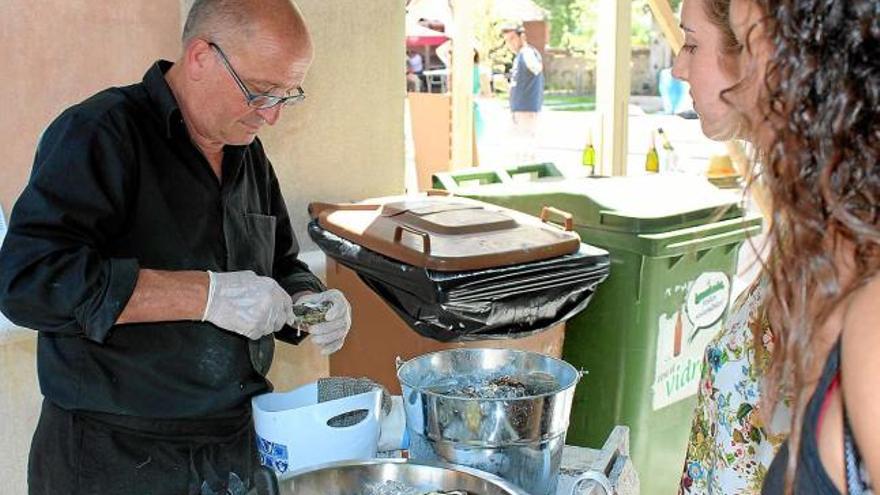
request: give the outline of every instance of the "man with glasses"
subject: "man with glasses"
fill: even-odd
[[[16,323],[39,331],[38,373],[45,400],[31,449],[28,473],[30,494],[245,494],[251,487],[258,462],[250,412],[250,398],[271,388],[266,378],[274,350],[274,333],[286,325],[300,326],[292,310],[293,302],[318,303],[327,309],[325,321],[305,328],[325,355],[340,349],[350,325],[350,307],[340,292],[327,290],[297,257],[298,249],[277,178],[255,134],[305,98],[302,85],[313,56],[309,32],[298,9],[287,0],[196,0],[185,23],[182,54],[176,62],[158,61],[138,84],[104,91],[64,111],[46,130],[36,154],[32,177],[15,206],[0,257],[0,309]]]

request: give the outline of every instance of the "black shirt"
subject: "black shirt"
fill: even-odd
[[[273,351],[271,336],[255,342],[207,323],[192,321],[113,325],[133,292],[139,268],[170,270],[252,271],[276,279],[289,293],[324,290],[320,282],[297,257],[298,247],[276,177],[258,139],[248,146],[225,146],[221,183],[189,137],[177,103],[163,76],[172,64],[160,60],[147,71],[141,84],[105,90],[63,112],[46,130],[39,144],[30,180],[13,209],[7,235],[0,254],[0,309],[15,323],[39,331],[38,372],[43,395],[62,408],[157,418],[227,416],[248,408],[248,398],[270,388],[264,376]]]

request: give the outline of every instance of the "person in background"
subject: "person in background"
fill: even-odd
[[[485,122],[482,116],[478,99],[481,93],[481,78],[480,57],[479,52],[475,47],[474,51],[472,75],[473,79],[472,94],[474,99],[473,106],[474,122],[475,146],[484,133]]]
[[[416,82],[412,83],[416,91],[423,91],[426,86],[426,82],[424,74],[424,64],[422,55],[415,50],[409,49],[407,51],[407,74],[414,76]]]
[[[541,53],[534,47],[528,44],[525,32],[522,26],[506,25],[501,30],[506,46],[515,55],[511,74],[509,102],[512,121],[512,144],[515,150],[514,159],[520,163],[534,162],[537,143],[539,116],[543,103],[544,81],[543,63]]]
[[[772,350],[772,336],[764,302],[767,295],[767,278],[759,277],[734,303],[723,330],[707,345],[696,407],[679,491],[684,494],[756,494],[760,492],[764,476],[788,429],[789,412],[781,407],[770,425],[761,413],[762,382]],[[673,69],[673,77],[688,82],[704,135],[717,140],[748,139],[760,150],[765,150],[770,137],[757,126],[751,128],[748,123],[758,121],[761,110],[755,101],[736,101],[729,96],[738,87],[755,83],[746,73],[752,70],[751,56],[732,30],[729,16],[731,0],[683,0],[681,26],[685,35],[685,43],[677,57]],[[760,194],[761,183],[753,180],[749,187],[751,194]]]
[[[195,0],[189,12],[182,35],[182,52],[176,62],[158,61],[151,66],[140,83],[101,92],[62,112],[47,128],[38,147],[30,180],[15,205],[0,256],[0,309],[15,323],[38,331],[38,375],[44,402],[29,454],[29,494],[245,494],[253,484],[252,475],[259,465],[249,399],[272,388],[265,376],[273,359],[274,333],[287,324],[301,327],[291,305],[306,302],[326,309],[325,321],[304,328],[325,355],[341,348],[351,322],[350,307],[340,291],[328,291],[301,261],[278,179],[256,134],[265,126],[275,124],[288,107],[305,99],[302,85],[313,58],[311,37],[301,13],[289,0]]]

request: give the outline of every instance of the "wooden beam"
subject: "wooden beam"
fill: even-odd
[[[679,25],[680,24],[674,13],[668,0],[648,0],[649,5],[658,24],[667,42],[671,48],[674,54],[678,54],[684,43],[684,35]]]
[[[455,0],[453,12],[454,16],[454,30],[452,48],[452,66],[450,71],[452,100],[451,139],[451,169],[473,167],[473,134],[473,73],[475,9],[473,0]]]
[[[631,0],[604,0],[600,2],[597,71],[597,111],[598,137],[597,158],[598,172],[604,175],[626,175],[627,157],[628,110],[630,87],[630,72]]]

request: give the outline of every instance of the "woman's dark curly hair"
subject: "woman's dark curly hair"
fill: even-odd
[[[762,86],[765,122],[751,125],[771,125],[774,135],[763,151],[761,180],[772,198],[771,251],[767,267],[772,283],[769,309],[775,337],[773,358],[765,389],[771,404],[778,403],[780,390],[791,391],[793,416],[788,472],[789,488],[796,464],[804,407],[817,382],[815,370],[826,357],[824,350],[815,348],[819,330],[845,298],[880,272],[880,62],[880,2],[874,0],[736,0],[753,2],[765,15],[762,26],[771,50]],[[851,261],[854,270],[842,273],[841,260]]]

